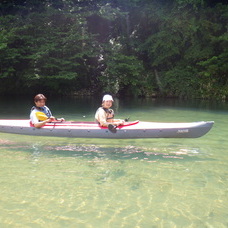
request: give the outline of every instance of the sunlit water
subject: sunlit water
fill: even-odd
[[[119,103],[115,108],[118,117],[123,118],[130,116],[132,121],[136,119],[147,121],[172,122],[187,122],[205,120],[214,120],[215,124],[211,131],[205,136],[195,139],[153,139],[121,140],[97,139],[79,139],[14,135],[0,133],[0,227],[70,227],[128,228],[208,227],[228,227],[228,160],[227,123],[228,105],[224,103],[178,101],[174,100],[166,101],[143,100],[129,101],[125,100]],[[93,120],[94,113],[99,104],[98,100],[82,99],[54,100],[50,99],[48,105],[52,110],[54,115],[60,117],[62,116],[69,120]],[[28,118],[29,109],[32,104],[28,101],[19,99],[10,101],[2,99],[0,103],[0,118]]]

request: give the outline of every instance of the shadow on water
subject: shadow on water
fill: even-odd
[[[52,155],[58,156],[71,157],[79,157],[87,159],[97,159],[120,160],[126,160],[130,159],[150,162],[158,160],[174,160],[195,161],[205,160],[205,158],[201,158],[199,150],[194,148],[185,149],[179,148],[161,148],[163,147],[155,148],[151,148],[149,149],[132,146],[120,147],[119,148],[113,147],[99,147],[91,145],[91,146],[85,145],[87,146],[79,145],[73,146],[51,147],[44,148],[45,150],[50,151]]]
[[[17,144],[11,144],[5,143],[5,145],[0,145],[0,149],[5,149],[12,152],[22,152],[31,153],[31,157],[50,157],[61,158],[68,157],[92,160],[96,159],[105,160],[138,160],[148,162],[154,162],[159,160],[166,161],[174,161],[181,160],[186,162],[191,161],[198,161],[213,160],[200,150],[200,148],[186,148],[182,145],[167,146],[160,146],[149,148],[138,147],[134,146],[114,147],[104,147],[96,145],[89,144],[83,145],[84,144],[64,145],[50,145],[32,144],[28,145],[24,144],[19,145]]]

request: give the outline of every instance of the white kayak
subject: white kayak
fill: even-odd
[[[126,139],[149,138],[195,138],[200,137],[204,135],[209,132],[213,125],[215,121],[204,121],[184,123],[170,123],[148,122],[138,121],[130,122],[126,122],[125,125],[120,126],[113,130],[100,126],[94,122],[76,122],[70,121],[49,123],[41,128],[36,128],[30,124],[30,120],[26,119],[0,119],[0,132],[5,133],[21,134],[25,135],[42,136],[70,137],[79,138],[97,138]]]

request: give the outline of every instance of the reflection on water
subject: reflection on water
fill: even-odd
[[[212,109],[208,102],[195,105],[190,103],[190,109],[185,102],[175,104],[174,100],[168,102],[146,101],[139,100],[134,105],[130,101],[126,103],[127,108],[123,107],[122,101],[120,101],[117,113],[127,117],[130,113],[132,118],[151,121],[156,120],[168,121],[215,120],[215,125],[211,131],[203,137],[198,139],[157,139],[119,140],[83,139],[40,137],[5,134],[0,134],[0,227],[78,227],[82,228],[99,227],[109,228],[118,227],[210,227],[227,227],[228,221],[227,183],[228,177],[227,166],[228,162],[227,151],[227,110],[224,103],[220,110]],[[67,109],[68,104],[62,102],[53,104],[54,111],[58,114],[64,113],[68,119],[76,119],[85,114],[86,121],[93,117],[93,108],[79,107],[84,102],[75,100],[74,102],[70,101],[71,108]],[[24,110],[18,112],[20,117],[24,115]]]

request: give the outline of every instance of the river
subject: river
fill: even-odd
[[[227,129],[228,117],[228,103],[195,100],[193,101],[152,99],[126,99],[115,102],[116,118],[129,118],[133,120],[165,122],[188,122],[206,120],[211,120],[215,121],[214,127],[204,137],[193,139],[133,139],[125,140],[61,138],[50,137],[26,136],[0,133],[0,227],[45,227],[114,228],[130,228],[217,227],[224,228],[228,227],[228,133]],[[50,97],[47,104],[55,117],[63,117],[67,120],[78,120],[89,121],[94,120],[94,114],[100,103],[99,98],[58,98]],[[27,98],[2,98],[0,100],[0,118],[28,118],[32,102]]]

